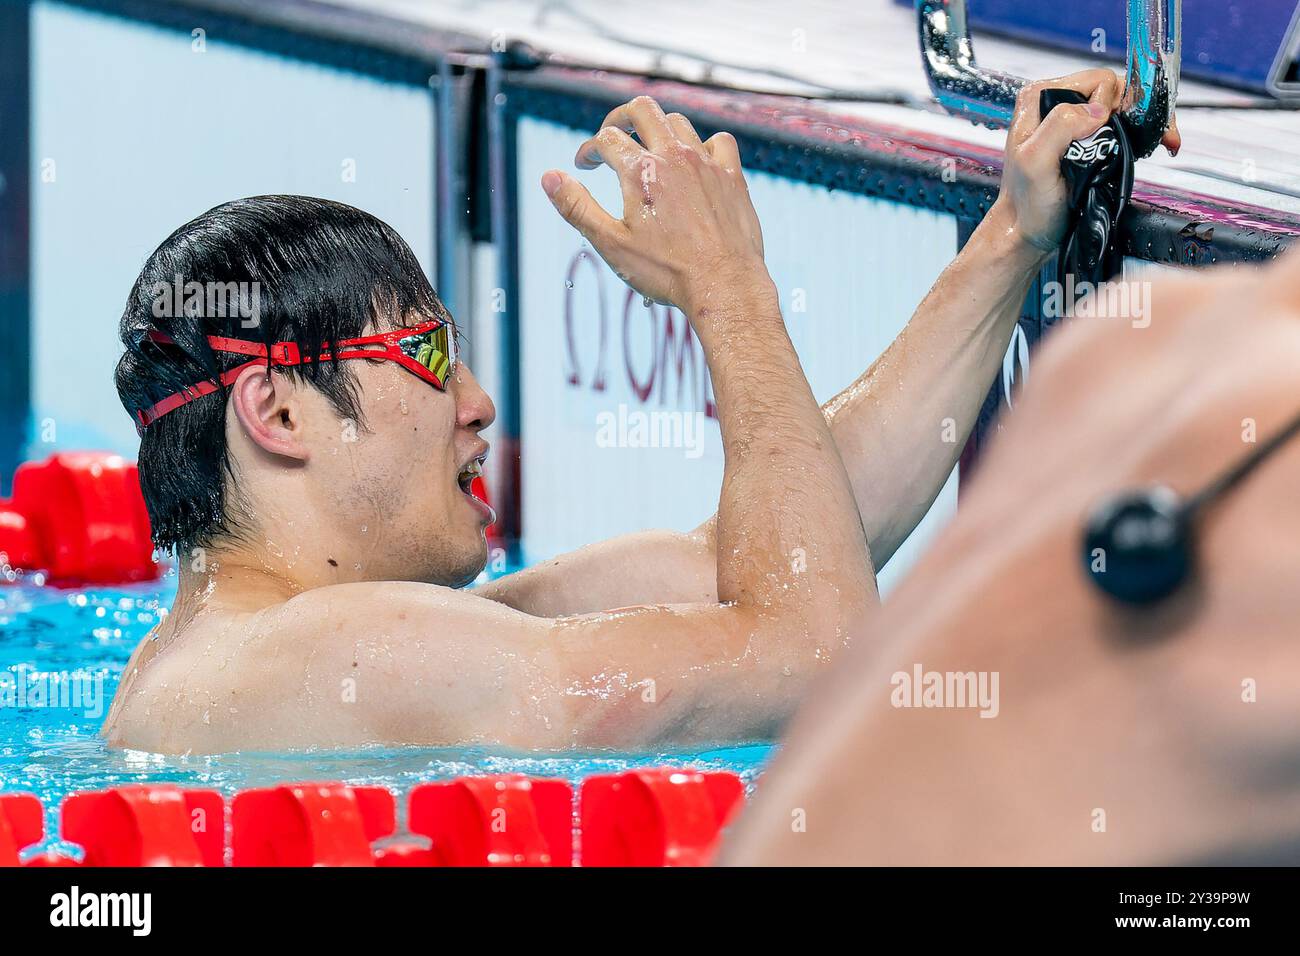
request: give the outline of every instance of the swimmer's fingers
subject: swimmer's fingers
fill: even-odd
[[[1022,166],[1032,174],[1054,180],[1059,175],[1060,161],[1072,141],[1084,138],[1097,130],[1108,118],[1108,112],[1098,104],[1090,103],[1086,105],[1063,104],[1054,108],[1018,150],[1019,160]]]
[[[580,146],[575,157],[575,164],[579,169],[588,170],[597,168],[602,164],[607,164],[616,172],[629,166],[640,162],[646,151],[639,145],[623,130],[615,126],[605,126]]]
[[[1167,149],[1171,155],[1176,156],[1181,149],[1182,145],[1181,134],[1178,127],[1176,114],[1170,117],[1170,125],[1162,137],[1161,142]]]
[[[1079,72],[1066,76],[1033,82],[1023,87],[1017,97],[1013,120],[1008,136],[1008,148],[1016,148],[1023,144],[1035,133],[1042,121],[1039,105],[1041,92],[1045,89],[1071,89],[1087,97],[1090,103],[1099,104],[1105,108],[1108,115],[1118,107],[1123,93],[1122,79],[1112,70],[1099,68]]]
[[[674,134],[678,141],[688,146],[702,155],[707,155],[708,151],[688,118],[679,113],[672,113],[667,115],[667,119]]]
[[[1108,115],[1120,108],[1124,94],[1124,79],[1110,69],[1098,68],[1056,78],[1034,82],[1027,85],[1018,94],[1012,123],[1007,140],[1009,149],[1014,149],[1024,144],[1034,134],[1042,120],[1039,108],[1040,93],[1045,89],[1071,89],[1089,97],[1089,102],[1104,107]],[[1175,115],[1161,140],[1172,156],[1181,150],[1182,140]]]
[[[731,133],[722,130],[710,137],[704,144],[705,150],[715,163],[722,168],[748,197],[748,184],[743,171],[737,141]],[[743,204],[745,228],[745,232],[752,240],[760,258],[764,255],[764,244],[761,225],[756,211],[753,207],[751,200]]]
[[[730,172],[739,172],[741,168],[741,162],[737,142],[732,134],[724,131],[711,136],[704,145],[708,152],[718,164]]]
[[[616,219],[603,209],[584,186],[575,179],[557,170],[551,170],[543,175],[541,182],[542,187],[560,215],[573,226],[602,254],[612,246],[627,238],[627,228],[621,220]]]
[[[657,150],[677,137],[677,132],[660,106],[652,97],[642,95],[610,111],[601,126],[618,128],[626,132],[635,132],[641,143],[650,150]]]

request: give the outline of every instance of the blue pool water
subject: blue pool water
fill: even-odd
[[[160,782],[217,789],[228,797],[237,791],[287,781],[330,780],[387,786],[398,795],[400,807],[408,790],[418,783],[474,774],[516,772],[578,781],[589,775],[648,765],[679,765],[735,771],[750,785],[773,751],[767,743],[698,752],[640,753],[591,752],[523,753],[482,749],[368,748],[353,750],[177,756],[107,749],[97,734],[133,648],[159,620],[159,611],[170,606],[175,587],[174,573],[157,583],[125,587],[68,590],[26,583],[0,585],[0,792],[27,792],[39,795],[46,807],[47,839],[41,849],[73,850],[57,840],[57,807],[63,798],[73,792],[137,783]],[[66,692],[70,685],[79,688],[75,699]]]

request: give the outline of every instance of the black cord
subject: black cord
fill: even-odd
[[[1276,434],[1204,488],[1186,500],[1182,508],[1190,517],[1200,509],[1229,491],[1269,457],[1283,444],[1300,432],[1300,414]]]

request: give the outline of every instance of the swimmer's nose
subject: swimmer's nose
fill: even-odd
[[[478,382],[467,365],[460,362],[450,384],[451,389],[456,401],[458,426],[477,431],[487,428],[495,421],[496,409],[491,399]]]

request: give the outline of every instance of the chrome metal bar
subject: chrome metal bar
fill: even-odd
[[[1156,149],[1173,116],[1180,76],[1181,58],[1181,0],[1128,0],[1128,65],[1127,80],[1121,107],[1135,156],[1142,157],[1149,155]]]
[[[965,0],[916,0],[920,45],[929,83],[938,102],[950,113],[994,128],[1010,124],[1017,95],[1027,79],[977,66],[967,18]],[[1152,153],[1170,122],[1176,100],[1180,69],[1181,0],[1128,0],[1128,69],[1126,86],[1121,104],[1137,157]]]
[[[930,85],[937,100],[948,112],[994,128],[1007,127],[1010,123],[1017,94],[1027,81],[1019,77],[977,67],[967,19],[965,0],[916,0],[921,50]]]

